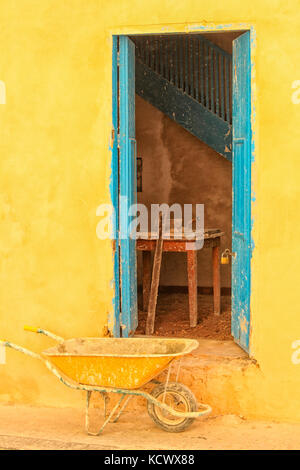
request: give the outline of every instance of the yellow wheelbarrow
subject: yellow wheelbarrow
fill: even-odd
[[[189,339],[140,337],[132,338],[77,338],[67,340],[48,331],[40,328],[25,327],[25,330],[46,335],[57,341],[57,345],[42,352],[41,355],[7,341],[0,341],[3,346],[9,347],[32,357],[42,360],[50,371],[64,384],[71,388],[87,392],[86,407],[86,430],[88,434],[99,435],[109,422],[116,422],[130,399],[134,396],[140,396],[146,398],[148,412],[154,423],[166,431],[173,432],[181,432],[191,425],[195,418],[209,414],[211,410],[210,405],[198,404],[192,392],[185,386],[178,382],[180,363],[177,369],[176,381],[170,383],[171,364],[177,359],[189,353],[198,347],[198,341]],[[92,392],[99,392],[104,400],[104,422],[98,433],[89,432],[89,405]],[[122,395],[107,417],[107,409],[108,393],[114,393]],[[168,366],[166,382],[162,383],[154,379]],[[140,389],[150,382],[154,382],[156,386],[150,393]]]

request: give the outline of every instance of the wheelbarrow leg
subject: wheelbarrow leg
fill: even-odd
[[[88,433],[89,425],[89,408],[90,400],[92,392],[91,391],[87,391],[86,396],[86,406],[85,423],[85,428],[87,433]]]
[[[107,405],[110,399],[107,393],[105,392],[100,392],[101,395],[104,401],[104,419],[106,418],[107,412]]]
[[[93,433],[89,431],[89,410],[90,398],[92,393],[91,391],[87,391],[86,404],[86,431],[89,435],[98,436],[101,434],[105,427],[110,421],[114,414],[117,410],[121,404],[125,397],[125,394],[123,394],[115,406],[112,410],[107,418],[104,422],[100,429],[97,433]],[[119,413],[117,417],[119,417],[120,413]],[[124,408],[123,406],[121,412]]]

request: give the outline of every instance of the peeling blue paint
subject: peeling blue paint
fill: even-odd
[[[138,319],[137,302],[137,280],[136,257],[135,240],[130,238],[129,229],[130,222],[129,213],[129,207],[136,202],[136,152],[135,129],[135,44],[126,36],[120,36],[119,41],[119,58],[120,62],[119,69],[120,143],[120,194],[121,198],[120,207],[120,263],[121,271],[120,275],[121,285],[121,321],[122,337],[130,337],[134,332],[137,326]]]
[[[232,235],[232,250],[237,255],[233,258],[232,271],[232,319],[231,330],[236,342],[245,350],[249,351],[250,317],[251,257],[251,141],[252,137],[251,132],[251,57],[250,32],[247,31],[233,41],[233,94],[232,98],[233,108],[233,184]]]
[[[253,175],[253,165],[255,161],[256,147],[255,133],[256,117],[255,98],[256,100],[255,91],[255,66],[254,55],[256,48],[256,32],[255,28],[251,25],[250,32],[250,45],[251,61],[250,65],[251,75],[251,134],[251,175]],[[251,178],[251,230],[250,234],[251,246],[250,260],[252,260],[255,243],[253,237],[254,218],[253,215],[253,206],[256,201],[256,195],[253,189],[253,178]],[[251,275],[250,283],[249,304],[251,299],[252,285],[252,277]],[[249,346],[248,348],[251,356],[251,338],[249,338]],[[250,312],[250,324],[251,322],[251,310]],[[251,272],[251,265],[250,270]]]
[[[119,211],[118,206],[118,184],[119,179],[118,162],[118,90],[117,67],[117,37],[113,35],[112,54],[112,131],[111,142],[109,148],[111,152],[111,175],[109,188],[110,190],[111,199],[114,209],[113,214],[113,218],[111,222],[115,241],[113,248],[114,278],[112,284],[114,290],[113,303],[113,312],[109,315],[108,322],[109,328],[114,337],[120,337],[120,314],[119,277],[119,254],[118,231],[118,215]]]
[[[228,30],[241,30],[245,29],[245,30],[249,29],[249,24],[245,23],[241,23],[235,24],[231,23],[225,24],[221,24],[215,25],[211,23],[206,24],[208,25],[198,25],[200,24],[192,25],[188,25],[187,28],[190,31],[198,31],[196,30],[203,31],[210,31],[212,32],[218,30],[223,30],[221,31]]]

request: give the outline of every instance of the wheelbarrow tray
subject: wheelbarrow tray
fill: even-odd
[[[163,338],[79,338],[67,340],[47,350],[42,353],[54,366],[66,376],[79,384],[133,390],[141,387],[151,380],[166,368],[169,363],[177,357],[188,354],[198,346],[198,341],[189,339]]]

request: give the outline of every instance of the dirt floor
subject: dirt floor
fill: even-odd
[[[233,415],[209,417],[196,420],[189,429],[182,433],[176,434],[168,433],[156,427],[146,413],[124,413],[117,424],[109,424],[101,436],[95,437],[86,435],[84,431],[84,415],[83,410],[67,408],[39,408],[20,406],[0,406],[0,449],[9,449],[90,450],[94,449],[117,450],[130,450],[137,449],[152,450],[205,449],[209,450],[228,449],[269,449],[300,450],[300,424],[287,424],[283,423],[247,421]],[[100,410],[93,410],[91,422],[94,430],[101,424]]]
[[[222,296],[221,302],[222,312],[220,316],[213,315],[213,297],[209,295],[198,295],[198,325],[194,328],[190,328],[189,321],[188,294],[182,293],[159,293],[158,297],[156,313],[155,330],[154,334],[160,336],[173,336],[193,338],[202,338],[222,340],[231,340],[231,296]],[[145,328],[147,313],[139,310],[139,325],[136,334],[145,334]]]

